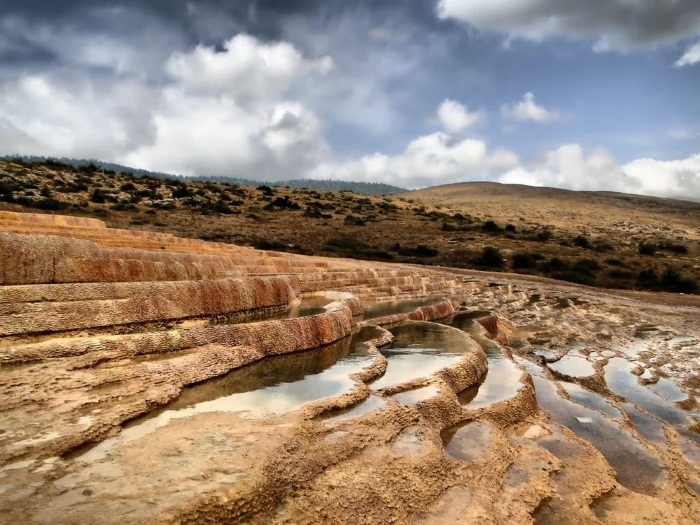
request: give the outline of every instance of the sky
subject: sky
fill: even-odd
[[[338,179],[388,183],[408,188],[481,180],[585,190],[603,190],[700,200],[700,0],[202,0],[0,0],[0,155],[37,155],[97,159],[155,171],[187,175],[218,175],[270,181],[298,178]]]

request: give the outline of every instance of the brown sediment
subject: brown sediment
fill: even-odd
[[[698,523],[700,506],[694,487],[700,487],[697,403],[700,390],[693,358],[700,342],[700,314],[690,301],[682,308],[632,294],[614,294],[503,274],[493,286],[486,273],[280,254],[157,234],[112,230],[94,220],[14,214],[1,217],[0,254],[0,523],[56,524],[123,523],[496,523]],[[461,341],[462,356],[434,374],[382,388],[372,387],[392,364],[382,353],[393,334],[381,326],[439,321],[448,325],[458,312],[478,312],[473,330],[442,327]],[[268,414],[237,410],[235,396],[251,396],[246,407],[279,383],[266,375],[265,363],[282,358],[271,370],[299,366],[283,391],[294,397],[294,388],[308,378],[334,382],[343,370],[342,387]],[[688,397],[678,405],[661,397],[654,416],[645,399],[627,399],[606,382],[606,367],[622,358],[634,363],[643,389],[647,377],[671,379]],[[611,466],[609,449],[587,438],[587,424],[623,434],[657,470],[638,473],[643,490],[633,491]],[[475,408],[458,395],[499,371],[494,359],[504,360],[521,372],[509,394]],[[445,299],[410,312],[357,321],[367,302],[435,297]],[[320,293],[329,299],[322,312],[304,317],[250,321],[256,316],[273,315]],[[578,404],[561,385],[569,382],[598,393],[621,417]],[[538,406],[539,384],[576,414],[556,413]],[[564,359],[589,363],[595,374],[580,377],[552,364]],[[199,405],[178,404],[192,387],[204,389]],[[663,419],[663,410],[686,410],[688,423]],[[368,339],[350,345],[360,328],[375,326]],[[232,370],[252,386],[226,383]],[[206,404],[231,395],[229,408]],[[357,418],[346,412],[362,406]]]

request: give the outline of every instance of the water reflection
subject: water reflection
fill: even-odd
[[[411,322],[393,327],[390,331],[395,336],[392,344],[379,350],[390,361],[384,375],[370,385],[375,389],[381,389],[429,376],[446,367],[456,364],[463,358],[463,354],[468,348],[468,343],[459,332],[439,324],[423,322]]]
[[[324,347],[304,352],[271,357],[233,371],[228,374],[185,389],[178,399],[127,424],[118,436],[106,440],[78,457],[82,461],[91,461],[104,456],[115,444],[135,440],[163,427],[173,420],[210,412],[229,412],[242,413],[249,418],[270,417],[298,409],[307,403],[341,395],[350,391],[355,386],[350,376],[368,366],[374,360],[364,343],[376,330],[373,326],[361,330],[354,336]]]
[[[382,317],[399,314],[410,313],[423,306],[431,306],[440,303],[446,299],[441,296],[431,296],[421,298],[396,301],[385,301],[365,303],[363,308],[364,312],[364,319],[369,319]]]
[[[618,482],[630,489],[647,494],[655,494],[665,473],[662,463],[654,456],[636,439],[621,427],[598,412],[579,405],[560,396],[553,382],[536,376],[532,378],[535,385],[538,404],[549,413],[553,420],[565,426],[590,443],[601,452],[611,466],[616,470]]]

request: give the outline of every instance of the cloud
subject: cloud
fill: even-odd
[[[295,83],[305,81],[311,77],[328,73],[332,67],[332,60],[326,56],[318,60],[306,60],[298,50],[286,42],[262,43],[252,36],[241,34],[224,43],[221,51],[201,45],[188,53],[178,52],[166,60],[165,69],[172,77],[172,82],[162,91],[159,105],[152,114],[156,138],[151,143],[136,149],[125,156],[125,163],[189,175],[201,174],[234,175],[270,180],[298,175],[321,159],[327,148],[322,133],[322,125],[316,115],[301,102],[286,99]]]
[[[333,68],[333,60],[327,56],[317,60],[306,60],[294,46],[286,42],[263,44],[250,35],[240,34],[223,43],[223,51],[218,51],[212,47],[198,45],[193,51],[176,53],[169,58],[165,66],[166,71],[189,92],[198,94],[216,96],[229,96],[239,103],[246,103],[253,100],[267,100],[280,97],[289,89],[293,81],[315,73],[325,74]]]
[[[575,39],[591,39],[597,42],[597,49],[628,50],[634,48],[674,42],[700,35],[700,3],[694,0],[649,1],[645,0],[437,0],[437,15],[443,19],[451,18],[467,23],[477,29],[504,33],[510,37],[517,37],[537,41],[555,37]]]
[[[0,132],[4,139],[0,145],[0,153],[39,154],[109,160],[148,169],[191,175],[204,174],[242,176],[271,180],[299,175],[323,159],[327,152],[321,121],[302,101],[294,99],[296,85],[328,74],[333,62],[327,57],[309,60],[287,42],[263,43],[248,35],[240,34],[225,42],[219,50],[201,45],[187,52],[174,52],[162,65],[161,81],[153,82],[139,75],[112,71],[110,75],[94,75],[86,65],[72,64],[40,73],[27,73],[0,85]]]
[[[688,48],[682,57],[681,56],[675,64],[676,67],[682,67],[696,64],[700,62],[700,42],[698,42]]]
[[[586,155],[579,143],[564,144],[557,149],[547,153],[542,160],[529,167],[519,166],[499,176],[498,181],[503,183],[564,188],[573,190],[610,191],[686,199],[700,200],[700,154],[692,155],[685,159],[670,161],[661,161],[653,159],[639,159],[620,166],[611,154],[601,147]]]
[[[466,106],[453,100],[445,99],[439,107],[437,113],[438,120],[447,132],[453,134],[458,134],[477,124],[484,122],[486,118],[485,112],[481,110],[470,112]]]
[[[333,179],[384,182],[410,188],[414,188],[445,184],[461,181],[488,179],[492,174],[518,165],[518,156],[512,152],[504,149],[490,150],[484,141],[472,139],[457,140],[449,134],[438,132],[413,139],[401,154],[393,155],[377,153],[364,156],[358,160],[324,163],[310,172],[310,177],[318,179]]]
[[[7,154],[20,153],[112,159],[154,139],[154,130],[143,110],[155,103],[155,94],[147,87],[137,82],[125,79],[120,83],[62,74],[27,74],[4,84],[0,84],[0,126],[15,130],[0,143],[0,152]]]
[[[561,120],[562,116],[559,111],[546,108],[536,104],[533,92],[527,92],[520,101],[511,105],[503,105],[501,108],[501,115],[503,119],[514,121],[530,121],[538,123],[546,123]]]

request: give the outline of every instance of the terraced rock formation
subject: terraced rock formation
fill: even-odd
[[[700,303],[695,298],[613,293],[537,279],[448,269],[290,255],[150,233],[111,229],[92,219],[0,213],[0,524],[204,523],[697,523],[700,519]]]

